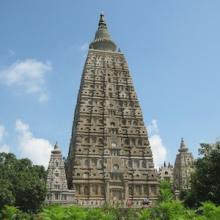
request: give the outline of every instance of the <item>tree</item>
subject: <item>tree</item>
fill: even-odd
[[[191,188],[189,191],[185,192],[183,198],[185,199],[185,203],[189,206],[196,206],[198,207],[202,202],[207,201],[211,201],[217,204],[220,204],[220,174],[219,176],[220,170],[220,142],[216,142],[215,144],[201,144],[201,148],[199,149],[199,153],[202,157],[197,160],[195,164],[195,171],[191,179]]]
[[[158,201],[161,202],[166,201],[170,201],[172,200],[174,196],[173,197],[172,187],[170,182],[165,180],[161,180],[160,182],[159,189],[159,196]]]
[[[5,204],[10,205],[14,204],[15,200],[15,198],[12,192],[12,186],[10,182],[6,180],[0,180],[0,208],[4,206]]]
[[[9,153],[9,154],[4,153],[0,153],[0,190],[1,188],[0,197],[0,209],[5,205],[14,205],[19,208],[23,211],[30,212],[34,212],[38,211],[44,201],[46,194],[46,186],[45,182],[46,176],[46,172],[43,166],[39,166],[33,165],[29,159],[17,159],[14,154]]]

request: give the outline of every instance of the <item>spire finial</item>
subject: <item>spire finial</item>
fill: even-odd
[[[110,51],[116,51],[116,47],[117,47],[115,43],[111,40],[110,34],[108,33],[107,26],[105,20],[104,15],[102,12],[100,15],[98,26],[98,30],[96,32],[94,41],[92,42],[91,43],[89,47],[91,49],[103,50]]]
[[[184,139],[182,136],[181,140],[179,152],[184,152],[188,151],[188,147],[187,149],[186,145],[184,141]]]
[[[106,27],[106,25],[104,17],[104,13],[102,12],[100,15],[99,24],[99,28],[102,24],[103,25]]]
[[[184,148],[185,146],[185,144],[183,136],[181,139],[181,146],[179,147]]]
[[[59,146],[57,141],[56,141],[54,146],[54,150],[60,149],[59,148]]]

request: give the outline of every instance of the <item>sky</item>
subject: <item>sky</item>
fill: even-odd
[[[19,157],[28,157],[36,164],[42,164],[47,166],[51,149],[57,140],[62,150],[63,156],[67,156],[69,145],[74,111],[80,83],[80,79],[88,49],[88,45],[93,39],[98,24],[99,14],[103,11],[111,37],[126,57],[148,130],[151,145],[157,167],[165,160],[173,163],[180,144],[182,136],[190,150],[196,158],[200,142],[214,143],[220,136],[220,104],[219,100],[220,90],[219,84],[220,80],[220,0],[186,0],[182,1],[170,0],[142,0],[137,1],[113,0],[74,1],[68,0],[40,0],[36,1],[24,0],[17,1],[7,0],[0,0],[0,135],[0,151],[15,153]]]

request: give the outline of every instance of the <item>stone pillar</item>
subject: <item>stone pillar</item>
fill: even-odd
[[[101,184],[97,185],[98,189],[98,195],[101,196],[101,185],[99,185]]]
[[[79,184],[77,188],[79,189],[78,195],[79,194],[84,194],[83,185]]]
[[[148,197],[151,197],[151,185],[149,184],[147,185]]]
[[[89,196],[93,196],[93,185],[91,184],[89,184]]]
[[[106,202],[109,202],[110,200],[110,195],[109,184],[109,180],[106,180],[106,184],[105,188],[106,186],[105,191],[106,192],[105,199],[106,197]]]
[[[124,188],[125,186],[125,198],[124,198],[126,202],[129,198],[129,191],[128,182],[126,179],[125,183]]]

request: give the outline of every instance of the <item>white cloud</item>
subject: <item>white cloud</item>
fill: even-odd
[[[22,88],[28,94],[33,93],[37,94],[40,102],[48,100],[48,96],[46,87],[45,82],[45,75],[52,70],[52,65],[48,62],[44,63],[40,61],[33,59],[27,59],[22,61],[18,61],[6,68],[0,71],[0,81],[4,84],[8,86],[16,86]]]
[[[160,136],[158,127],[157,122],[157,120],[152,120],[152,122],[148,125],[149,139],[153,155],[154,161],[156,168],[159,168],[163,163],[165,161],[167,152],[166,147],[165,147],[161,137]]]
[[[153,119],[149,125],[148,126],[148,131],[149,135],[152,135],[156,133],[159,133],[158,125],[157,124],[157,120]]]
[[[3,152],[8,153],[10,150],[9,146],[5,144],[2,144],[3,140],[7,133],[5,127],[4,126],[0,124],[0,152]]]
[[[18,142],[21,153],[21,157],[25,157],[30,158],[33,162],[34,164],[46,166],[44,167],[47,168],[51,152],[53,148],[49,141],[45,139],[39,138],[34,137],[30,129],[29,125],[25,123],[20,120],[16,120],[16,129],[18,137]]]

